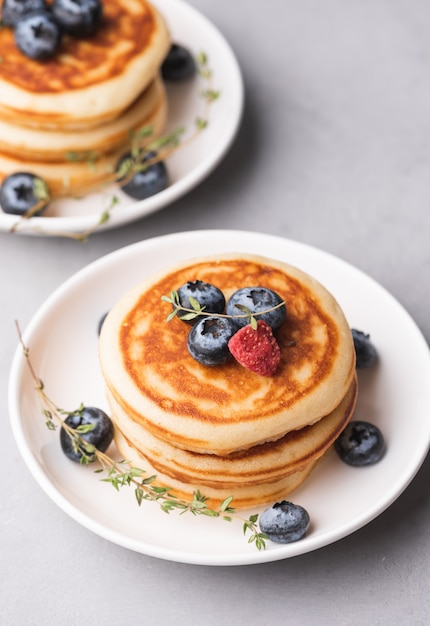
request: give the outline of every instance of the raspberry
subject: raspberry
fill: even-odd
[[[263,320],[257,321],[257,329],[253,329],[251,323],[237,331],[229,341],[228,346],[232,355],[244,367],[258,374],[265,376],[269,376],[273,375],[280,361],[280,348],[273,334],[271,327]]]

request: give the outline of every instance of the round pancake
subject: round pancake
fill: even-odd
[[[184,449],[221,455],[279,438],[291,431],[311,424],[332,412],[345,396],[355,374],[355,353],[350,329],[344,314],[333,296],[315,279],[291,265],[257,256],[236,254],[189,261],[174,268],[169,268],[146,280],[126,294],[112,309],[103,325],[99,346],[101,369],[109,391],[131,418],[156,436]],[[161,301],[161,297],[196,279],[211,283],[219,287],[228,299],[233,291],[246,286],[266,286],[277,292],[286,301],[287,319],[277,333],[282,360],[272,377],[261,376],[244,368],[233,359],[224,365],[210,368],[200,364],[189,355],[187,348],[188,325],[176,318],[166,323],[170,305]]]
[[[276,481],[253,486],[245,485],[236,485],[233,492],[231,488],[221,488],[217,489],[207,486],[203,487],[198,484],[184,483],[165,475],[151,466],[147,459],[138,452],[127,440],[117,428],[115,434],[115,443],[118,450],[124,459],[132,463],[134,467],[144,470],[147,476],[157,476],[150,486],[167,487],[171,495],[186,501],[192,500],[194,494],[198,492],[209,499],[206,506],[216,508],[228,497],[233,496],[232,507],[239,509],[252,508],[286,498],[304,482],[318,463],[318,461],[311,462],[302,469]]]
[[[154,132],[155,136],[161,132],[164,127],[166,112],[166,97],[164,85],[161,79],[157,77],[150,84],[140,97],[121,115],[117,118],[100,126],[83,130],[54,130],[38,129],[20,126],[9,121],[0,120],[0,153],[9,155],[13,157],[17,155],[22,160],[49,162],[65,162],[69,154],[79,160],[88,160],[88,154],[97,155],[111,152],[122,146],[128,146],[130,142],[130,134],[139,128],[155,125]]]
[[[108,393],[108,399],[115,426],[140,455],[145,457],[155,470],[178,481],[216,488],[233,489],[239,485],[254,486],[282,479],[302,469],[322,456],[341,433],[353,414],[357,397],[357,381],[355,377],[345,397],[332,413],[312,425],[291,432],[276,441],[254,446],[246,450],[222,456],[189,452],[157,438],[140,425],[135,423]]]
[[[109,146],[109,154],[95,155],[85,160],[73,159],[67,160],[68,154],[64,152],[63,159],[54,162],[28,159],[24,156],[18,156],[0,152],[0,182],[8,175],[18,172],[30,172],[43,178],[48,185],[54,197],[71,196],[78,196],[98,190],[115,180],[114,171],[119,158],[128,150],[129,142],[124,141],[113,147]],[[153,131],[149,141],[156,137],[161,135],[164,130],[167,116],[167,100],[163,88],[160,89],[158,101],[148,116],[140,122],[139,127],[151,126]],[[125,129],[117,125],[120,135],[124,137]]]
[[[170,47],[170,37],[164,19],[147,0],[103,0],[103,16],[101,25],[92,37],[80,40],[69,37],[64,37],[60,52],[51,59],[42,62],[30,59],[20,52],[15,43],[12,28],[0,28],[0,117],[18,124],[29,124],[41,128],[76,128],[99,124],[116,117],[133,102],[155,76]]]

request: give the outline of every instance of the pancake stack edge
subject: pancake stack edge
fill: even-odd
[[[227,255],[190,261],[160,273],[128,292],[113,308],[104,324],[100,339],[100,361],[115,430],[115,441],[121,455],[157,478],[158,483],[169,487],[176,496],[190,500],[197,489],[207,496],[213,506],[233,494],[236,508],[248,508],[284,498],[303,483],[352,417],[357,397],[354,349],[350,329],[343,313],[333,297],[317,281],[290,265],[254,255]],[[287,303],[287,320],[278,337],[282,355],[281,364],[273,377],[263,377],[247,370],[233,360],[228,364],[211,368],[196,363],[188,353],[186,346],[187,325],[177,319],[166,323],[166,311],[159,302],[160,296],[188,281],[198,279],[216,284],[228,295],[234,289],[257,284],[276,290]],[[291,337],[297,345],[291,349]],[[155,357],[154,344],[159,356]]]

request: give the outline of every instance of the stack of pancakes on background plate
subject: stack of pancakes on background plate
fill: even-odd
[[[229,496],[234,496],[233,506],[241,508],[263,504],[285,497],[302,483],[347,424],[354,410],[357,394],[354,347],[350,327],[337,302],[321,284],[295,267],[263,257],[240,254],[192,260],[152,276],[124,295],[106,317],[100,337],[99,354],[115,431],[115,441],[122,457],[151,474],[157,474],[157,484],[168,486],[176,496],[190,500],[197,489],[206,496],[214,506]],[[273,376],[261,376],[248,370],[232,359],[225,364],[213,367],[204,366],[193,359],[187,350],[187,336],[190,326],[177,318],[165,322],[171,306],[160,299],[187,282],[201,280],[221,288],[227,300],[236,289],[261,285],[277,292],[286,303],[287,319],[275,334],[281,351],[281,361]]]
[[[167,114],[167,101],[163,83],[160,77],[160,67],[170,48],[170,36],[163,18],[153,6],[144,0],[103,0],[103,15],[101,23],[95,34],[87,39],[64,37],[60,50],[53,58],[46,61],[32,60],[19,51],[14,41],[13,29],[7,28],[0,29],[0,182],[6,176],[19,171],[29,172],[40,176],[46,181],[54,195],[82,194],[92,190],[110,179],[119,158],[128,149],[131,134],[139,128],[151,126],[155,137],[163,132]]]

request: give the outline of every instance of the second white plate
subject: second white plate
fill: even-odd
[[[118,493],[89,468],[77,465],[65,458],[59,446],[58,435],[47,429],[21,349],[17,350],[11,371],[9,400],[11,422],[18,447],[33,476],[54,502],[79,523],[111,541],[141,553],[175,561],[211,565],[239,565],[284,559],[317,549],[348,535],[374,518],[389,506],[409,484],[426,456],[430,439],[428,408],[430,404],[430,356],[427,344],[411,317],[394,298],[370,278],[350,265],[322,251],[283,238],[247,232],[213,230],[180,233],[148,240],[114,252],[81,270],[50,297],[35,316],[24,334],[36,372],[44,382],[47,393],[58,406],[73,411],[81,402],[106,408],[103,383],[99,369],[97,353],[97,326],[100,318],[126,290],[141,281],[145,276],[182,259],[226,252],[257,253],[296,265],[322,282],[338,300],[346,314],[351,326],[369,332],[380,354],[379,364],[370,370],[359,371],[359,399],[355,417],[373,422],[381,428],[386,438],[387,452],[378,464],[365,468],[352,468],[342,463],[331,449],[303,486],[292,495],[292,500],[308,509],[312,522],[308,535],[299,542],[286,545],[268,544],[266,551],[258,552],[253,544],[248,544],[238,520],[228,523],[218,519],[163,513],[157,504],[146,502],[139,509],[131,489]]]
[[[238,130],[242,115],[244,94],[242,76],[233,50],[218,29],[202,14],[182,0],[152,0],[167,21],[173,41],[186,47],[196,56],[204,51],[208,58],[208,66],[212,72],[212,88],[220,92],[220,96],[211,106],[209,114],[209,124],[199,136],[170,156],[167,162],[170,180],[169,187],[157,194],[142,201],[135,201],[116,188],[108,189],[81,199],[65,199],[53,202],[45,217],[34,217],[29,220],[21,220],[16,233],[38,235],[66,235],[70,233],[81,233],[97,225],[102,214],[108,208],[113,194],[121,200],[110,212],[110,219],[96,230],[110,229],[137,220],[170,204],[187,193],[208,176],[223,158],[230,147]],[[203,114],[204,106],[200,91],[208,86],[197,78],[180,84],[166,83],[169,104],[168,125],[166,132],[185,126],[187,138],[191,135],[197,118]],[[17,216],[7,214],[0,210],[0,230],[8,232],[17,222]]]

